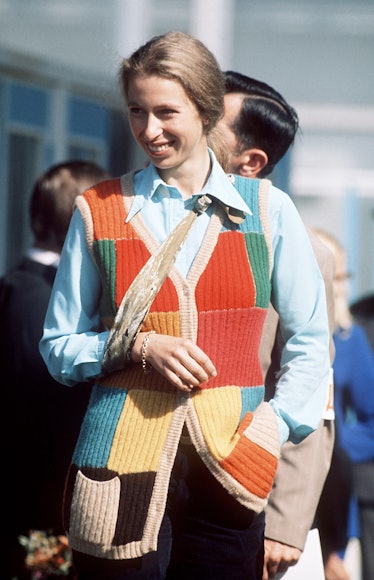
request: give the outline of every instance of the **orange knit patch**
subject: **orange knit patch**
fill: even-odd
[[[154,329],[157,334],[168,334],[174,336],[181,336],[181,323],[180,314],[178,311],[174,312],[150,312],[147,316],[142,326],[141,331],[146,332]]]
[[[119,178],[111,180],[105,181],[98,184],[92,189],[85,193],[85,197],[94,215],[95,215],[99,207],[101,208],[100,216],[100,220],[96,220],[95,225],[95,235],[96,239],[114,239],[124,237],[124,229],[126,214],[123,202],[123,197],[117,193],[120,189]]]
[[[231,454],[225,459],[220,462],[221,466],[229,473],[250,492],[263,499],[265,499],[271,491],[278,463],[278,459],[266,450],[244,436],[241,436],[237,444]]]
[[[247,253],[244,234],[236,232],[224,232],[219,236],[219,240],[206,269],[200,279],[196,289],[196,302],[199,310],[218,310],[234,308],[249,307],[254,306],[256,293],[255,285]],[[239,269],[236,264],[242,264]],[[242,266],[247,263],[247,267]]]
[[[241,421],[238,430],[238,434],[243,435],[244,432],[249,426],[252,422],[254,417],[253,413],[246,413],[242,420]]]

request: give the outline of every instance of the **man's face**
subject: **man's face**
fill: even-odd
[[[240,151],[237,138],[232,128],[235,120],[239,114],[244,96],[242,93],[229,93],[224,96],[224,115],[217,124],[217,128],[219,129],[226,141],[228,146],[229,160],[229,172],[240,174]]]

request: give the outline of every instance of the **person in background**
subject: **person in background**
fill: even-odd
[[[349,276],[346,251],[337,239],[328,232],[314,227],[316,234],[334,254],[336,265],[334,283],[335,305],[335,321],[334,340],[336,352],[334,363],[335,408],[337,431],[337,447],[348,456],[353,468],[354,493],[358,501],[359,531],[362,562],[362,580],[372,580],[374,576],[374,558],[373,554],[374,536],[374,354],[364,328],[355,322],[350,311],[348,299],[349,287]],[[331,488],[326,489],[327,500],[330,504],[337,492],[335,479],[331,476]],[[329,571],[329,563],[327,554],[326,576],[333,578]],[[346,526],[344,530],[346,543],[349,533]],[[337,556],[335,552],[332,557],[335,561]],[[345,474],[349,471],[344,469]]]
[[[224,79],[215,57],[200,40],[179,31],[152,38],[121,63],[120,76],[132,133],[150,161],[146,168],[102,183],[78,198],[48,307],[40,350],[51,374],[69,388],[81,380],[96,380],[74,454],[65,493],[66,527],[79,580],[139,578],[261,580],[263,568],[264,507],[276,470],[280,447],[288,438],[297,443],[317,428],[323,410],[329,365],[328,354],[329,335],[324,284],[302,221],[289,196],[264,182],[226,174],[213,151],[217,122],[223,112]],[[263,377],[257,353],[270,298],[278,312],[285,341],[283,357],[287,362],[272,400],[264,403]],[[172,240],[189,218],[193,226],[176,255]],[[161,265],[150,272],[151,286],[145,280],[149,265],[161,256]]]
[[[359,517],[361,533],[361,549],[363,556],[364,574],[366,574],[366,578],[372,577],[374,573],[373,554],[371,547],[374,545],[374,505],[373,501],[374,493],[374,460],[354,463],[354,469],[355,491],[357,496],[359,509]],[[374,353],[374,293],[369,293],[364,296],[350,305],[350,310],[353,316],[354,321],[363,327],[370,342],[373,351]]]
[[[370,342],[373,350],[374,350],[374,293],[369,293],[359,299],[350,305],[350,310],[355,320],[364,328]]]
[[[2,387],[1,423],[4,459],[7,475],[4,481],[8,516],[4,523],[5,547],[1,566],[3,578],[25,577],[26,573],[23,569],[24,553],[18,541],[18,535],[28,535],[30,530],[43,530],[55,534],[63,534],[61,500],[65,479],[77,433],[88,400],[89,384],[76,391],[66,390],[50,376],[40,355],[38,346],[53,283],[76,196],[110,174],[96,164],[84,161],[73,160],[53,165],[36,180],[30,197],[29,216],[34,242],[19,265],[4,276],[0,283],[0,359],[3,376]]]
[[[289,442],[283,446],[275,482],[266,509],[264,580],[275,576],[297,562],[304,548],[307,536],[312,524],[322,488],[329,470],[334,440],[334,424],[331,418],[322,419],[317,431],[296,446]],[[268,177],[293,143],[299,126],[297,113],[274,88],[265,83],[234,71],[226,71],[225,76],[225,113],[218,125],[229,146],[229,170],[240,175],[251,178]],[[274,309],[270,308],[265,323],[260,353],[266,381],[267,397],[273,397],[275,382],[281,367],[280,356],[283,344],[278,323],[278,317]],[[331,337],[333,332],[334,314],[333,283],[334,259],[332,254],[309,229],[309,236],[325,282]],[[331,339],[330,344],[330,357],[332,362],[334,350]]]

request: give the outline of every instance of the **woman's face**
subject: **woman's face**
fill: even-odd
[[[188,97],[184,89],[178,82],[157,76],[136,76],[129,82],[128,101],[129,119],[131,130],[137,142],[156,167],[160,170],[161,175],[171,170],[185,166],[187,170],[193,168],[194,160],[199,160],[203,151],[207,151],[207,144],[206,137],[203,131],[203,122],[195,105]]]

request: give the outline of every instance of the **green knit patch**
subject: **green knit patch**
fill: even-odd
[[[268,249],[263,235],[257,233],[252,232],[245,234],[246,246],[255,282],[256,290],[256,298],[255,307],[267,308],[269,304],[271,288],[269,277],[269,266]]]
[[[115,302],[116,276],[116,252],[115,241],[107,239],[94,241],[93,248],[96,262],[99,267],[101,276],[103,283],[103,289],[101,307],[101,312],[102,316],[114,316],[116,312],[114,309]]]

